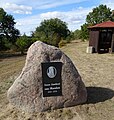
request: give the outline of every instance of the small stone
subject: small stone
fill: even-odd
[[[86,102],[87,98],[87,92],[84,84],[82,81],[81,77],[69,57],[64,54],[60,49],[53,46],[51,46],[39,41],[38,41],[33,44],[32,44],[28,50],[27,54],[26,61],[24,68],[23,68],[21,73],[18,78],[17,78],[13,84],[9,89],[7,93],[7,96],[10,103],[16,107],[26,112],[32,112],[30,113],[36,112],[40,112],[52,109],[62,108],[64,107],[68,107],[80,104]],[[41,97],[43,96],[42,79],[42,72],[41,63],[43,62],[61,62],[63,63],[61,76],[62,82],[62,96],[50,97]]]

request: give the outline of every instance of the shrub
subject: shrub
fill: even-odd
[[[60,48],[66,45],[67,43],[67,41],[63,40],[61,40],[58,45],[59,47]]]

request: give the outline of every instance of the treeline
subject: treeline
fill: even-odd
[[[74,32],[70,31],[67,26],[67,23],[57,18],[46,20],[42,21],[35,31],[32,32],[31,36],[28,36],[25,34],[21,36],[19,30],[14,27],[16,23],[15,22],[13,16],[8,14],[1,8],[0,9],[0,51],[12,49],[15,51],[21,51],[21,54],[25,54],[24,53],[32,43],[38,40],[42,41],[48,44],[53,45],[57,47],[60,47],[64,45],[72,40],[80,39],[84,41],[84,40],[88,40],[89,34],[87,27],[100,23],[104,21],[108,21],[109,20],[114,21],[114,11],[113,11],[105,5],[101,5],[91,10],[93,11],[89,13],[86,18],[86,22],[81,26],[81,30],[76,29]]]

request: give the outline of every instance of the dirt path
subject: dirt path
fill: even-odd
[[[63,109],[55,110],[43,113],[33,114],[25,113],[18,110],[12,106],[10,106],[7,100],[6,93],[8,88],[10,87],[14,80],[20,72],[22,68],[24,65],[25,56],[23,57],[16,57],[4,59],[0,59],[0,120],[71,120],[114,120],[114,53],[113,55],[108,53],[106,54],[87,54],[86,52],[86,48],[88,44],[89,43],[85,42],[74,41],[61,49],[64,51],[71,59],[75,65],[83,79],[84,82],[87,87],[88,93],[88,100],[86,104],[80,105],[73,107]]]

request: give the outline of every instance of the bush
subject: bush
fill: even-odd
[[[32,37],[36,37],[43,42],[48,43],[46,44],[52,45],[58,47],[58,43],[60,42],[62,38],[65,39],[66,39],[66,38],[69,34],[70,32],[67,26],[67,23],[60,20],[61,19],[55,18],[53,19],[51,19],[45,20],[41,22],[39,27],[36,28],[35,33],[34,31]]]
[[[58,45],[59,47],[60,48],[66,45],[67,43],[67,41],[63,40],[61,40]]]
[[[24,35],[18,38],[16,42],[16,44],[18,48],[22,55],[23,53],[24,55],[24,51],[32,44],[32,39],[27,37],[25,34]]]

